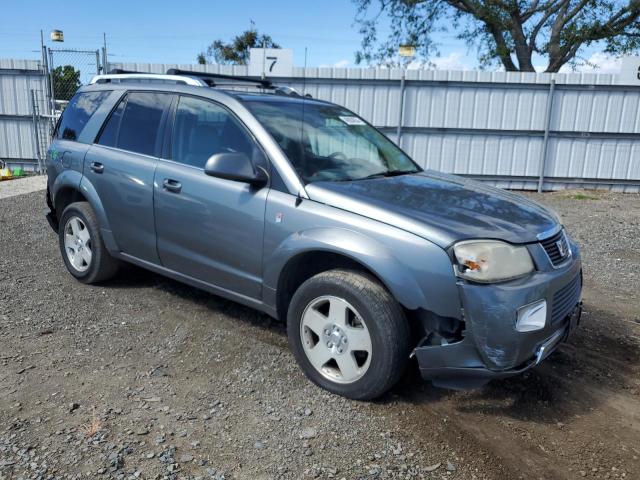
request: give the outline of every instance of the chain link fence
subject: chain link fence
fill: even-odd
[[[62,110],[66,104],[72,97],[80,86],[88,83],[93,76],[101,72],[100,50],[48,49],[48,53],[51,96],[55,104],[55,111]]]

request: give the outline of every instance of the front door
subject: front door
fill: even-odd
[[[218,287],[256,299],[261,298],[264,215],[268,188],[257,188],[241,182],[211,177],[204,173],[204,165],[212,154],[227,152],[242,152],[252,158],[254,149],[260,148],[244,126],[233,114],[219,104],[200,98],[181,96],[176,108],[169,160],[159,159],[154,182],[154,208],[158,250],[161,261],[165,267]]]

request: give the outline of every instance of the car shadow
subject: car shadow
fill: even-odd
[[[431,404],[445,400],[454,404],[456,410],[461,413],[479,414],[539,423],[558,423],[567,418],[589,412],[603,403],[614,393],[626,393],[640,366],[640,347],[631,339],[625,326],[614,313],[589,306],[581,325],[572,338],[538,366],[520,375],[500,380],[494,380],[479,389],[464,391],[445,390],[434,387],[428,382],[421,381],[417,366],[410,368],[401,381],[381,402],[402,400],[415,405]]]
[[[117,276],[110,280],[100,285],[105,288],[116,289],[147,288],[160,290],[207,308],[213,313],[227,315],[237,321],[265,328],[286,336],[286,325],[279,321],[259,311],[200,289],[133,265],[128,264],[123,266]]]

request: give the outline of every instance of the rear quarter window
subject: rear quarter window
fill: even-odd
[[[72,98],[62,114],[54,136],[58,139],[77,141],[83,129],[100,105],[109,95],[111,91],[101,91],[97,92],[84,92],[78,93]]]

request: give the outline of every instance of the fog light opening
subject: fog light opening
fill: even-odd
[[[516,330],[520,332],[528,332],[543,329],[546,323],[547,313],[547,305],[546,300],[542,300],[526,305],[518,309],[517,315]]]

